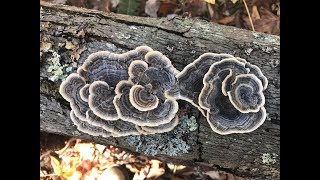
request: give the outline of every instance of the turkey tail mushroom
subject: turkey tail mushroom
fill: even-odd
[[[250,132],[258,128],[265,120],[266,116],[264,91],[268,85],[268,80],[257,66],[251,64],[244,59],[227,54],[205,53],[188,65],[180,72],[174,67],[169,59],[159,51],[155,51],[147,46],[141,46],[122,54],[118,54],[107,51],[93,52],[76,71],[78,72],[70,74],[60,86],[59,91],[63,98],[69,102],[71,107],[70,118],[79,130],[94,136],[115,137],[132,135],[164,133],[172,130],[179,124],[178,111],[178,98],[187,101],[199,109],[206,118],[212,130],[220,134],[241,133]]]
[[[213,131],[223,135],[234,133],[245,133],[253,131],[264,123],[266,116],[266,111],[264,107],[265,99],[262,91],[264,90],[263,82],[259,79],[266,80],[262,73],[258,73],[256,65],[252,72],[248,67],[252,67],[246,61],[242,61],[232,58],[227,58],[213,64],[203,78],[203,82],[204,86],[199,96],[199,106],[207,111],[207,120]]]

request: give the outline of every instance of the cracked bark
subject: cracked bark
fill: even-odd
[[[269,85],[265,93],[268,118],[264,124],[254,132],[245,134],[234,134],[223,136],[213,132],[204,118],[200,115],[197,120],[199,125],[198,130],[192,134],[197,139],[188,141],[191,148],[188,153],[172,157],[164,155],[157,155],[156,158],[167,161],[189,165],[199,165],[203,167],[212,167],[236,174],[240,176],[252,177],[254,179],[279,179],[280,161],[280,56],[279,37],[215,24],[204,21],[177,17],[171,20],[164,18],[159,19],[140,17],[135,17],[117,14],[106,14],[101,12],[60,5],[56,5],[41,2],[40,27],[41,42],[48,42],[52,44],[51,49],[55,51],[61,56],[60,63],[71,66],[73,62],[70,57],[72,50],[58,45],[69,41],[82,47],[87,47],[81,54],[75,65],[82,64],[86,57],[93,52],[104,50],[120,53],[133,49],[140,45],[147,45],[163,53],[172,60],[175,67],[180,70],[203,53],[208,52],[227,53],[244,58],[253,64],[258,65],[269,80]],[[40,130],[52,133],[67,135],[97,142],[110,144],[130,150],[135,152],[135,148],[128,145],[126,137],[116,138],[109,138],[93,137],[79,132],[73,125],[69,117],[70,108],[68,104],[58,93],[58,87],[62,81],[52,82],[48,79],[51,75],[47,70],[49,66],[48,55],[43,54],[40,63]],[[276,154],[275,163],[266,164],[261,161],[264,153]],[[86,33],[84,37],[76,35],[82,30]]]

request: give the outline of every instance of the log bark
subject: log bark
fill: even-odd
[[[188,165],[197,165],[211,167],[226,171],[241,176],[250,177],[254,179],[279,179],[280,173],[280,61],[279,57],[280,51],[280,37],[221,25],[201,20],[176,17],[171,19],[165,18],[158,18],[136,17],[66,6],[41,2],[40,27],[41,47],[40,76],[40,130],[48,132],[76,137],[100,143],[110,144],[136,152],[135,148],[128,144],[128,137],[114,138],[95,137],[79,132],[69,118],[70,107],[57,91],[61,81],[51,81],[52,72],[47,72],[50,65],[48,53],[43,52],[44,47],[49,47],[53,51],[60,55],[59,59],[61,66],[65,65],[76,68],[76,66],[81,65],[87,56],[93,52],[104,50],[120,53],[133,49],[141,45],[147,45],[165,54],[173,63],[176,68],[180,70],[202,54],[208,52],[227,53],[244,58],[253,64],[258,65],[270,82],[265,92],[266,100],[266,108],[268,115],[266,122],[254,132],[243,134],[220,135],[213,132],[204,118],[198,112],[194,112],[199,126],[197,130],[188,135],[187,143],[191,147],[186,154],[180,154],[176,156],[162,155],[155,155],[156,158],[166,161]],[[263,161],[262,157],[269,155],[269,162]]]

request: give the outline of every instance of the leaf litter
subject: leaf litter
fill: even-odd
[[[124,150],[111,145],[103,145],[74,138],[70,138],[65,143],[63,148],[60,139],[60,149],[47,143],[44,146],[40,138],[40,180],[89,180],[93,179],[100,180],[104,179],[145,180],[187,180],[191,179],[208,180],[212,179],[217,180],[223,180],[232,179],[243,180],[246,178],[239,177],[222,171],[208,170],[200,169],[198,166],[194,167],[190,167],[168,163],[154,159],[152,159],[146,156]],[[53,137],[56,141],[49,141],[53,144],[57,143],[59,138]],[[57,135],[47,133],[46,136],[48,137]]]
[[[275,35],[280,35],[280,0],[145,0],[147,1],[139,0],[69,0],[65,1],[49,0],[44,0],[54,3],[64,4],[79,7],[98,10],[106,12],[112,12],[137,16],[146,16],[155,18],[158,17],[166,17],[174,15],[178,15],[183,17],[196,18],[200,18],[221,24],[233,26],[240,28],[262,32]],[[252,23],[249,21],[251,17]],[[77,55],[72,58],[77,58]]]

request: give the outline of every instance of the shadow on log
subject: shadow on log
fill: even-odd
[[[97,11],[41,2],[40,46],[40,130],[47,132],[72,136],[96,142],[114,145],[134,152],[145,153],[148,143],[141,142],[140,149],[130,144],[130,137],[112,138],[93,137],[78,131],[69,118],[70,109],[69,105],[61,96],[58,91],[61,80],[70,73],[75,71],[77,66],[82,64],[88,55],[97,51],[106,50],[117,53],[122,53],[141,45],[146,45],[165,54],[173,63],[176,68],[180,70],[202,54],[206,52],[227,53],[243,58],[260,67],[263,73],[269,79],[269,85],[265,92],[266,100],[265,106],[268,114],[266,122],[252,133],[242,134],[220,135],[213,132],[204,118],[195,110],[190,113],[195,116],[199,125],[197,130],[181,136],[190,148],[187,153],[178,153],[177,155],[159,154],[153,156],[164,161],[190,165],[197,165],[215,168],[241,176],[263,179],[279,179],[280,173],[280,61],[279,57],[280,51],[280,37],[216,24],[200,20],[176,17],[172,19],[161,18],[157,19],[142,17],[136,17],[110,13],[105,13]]]

